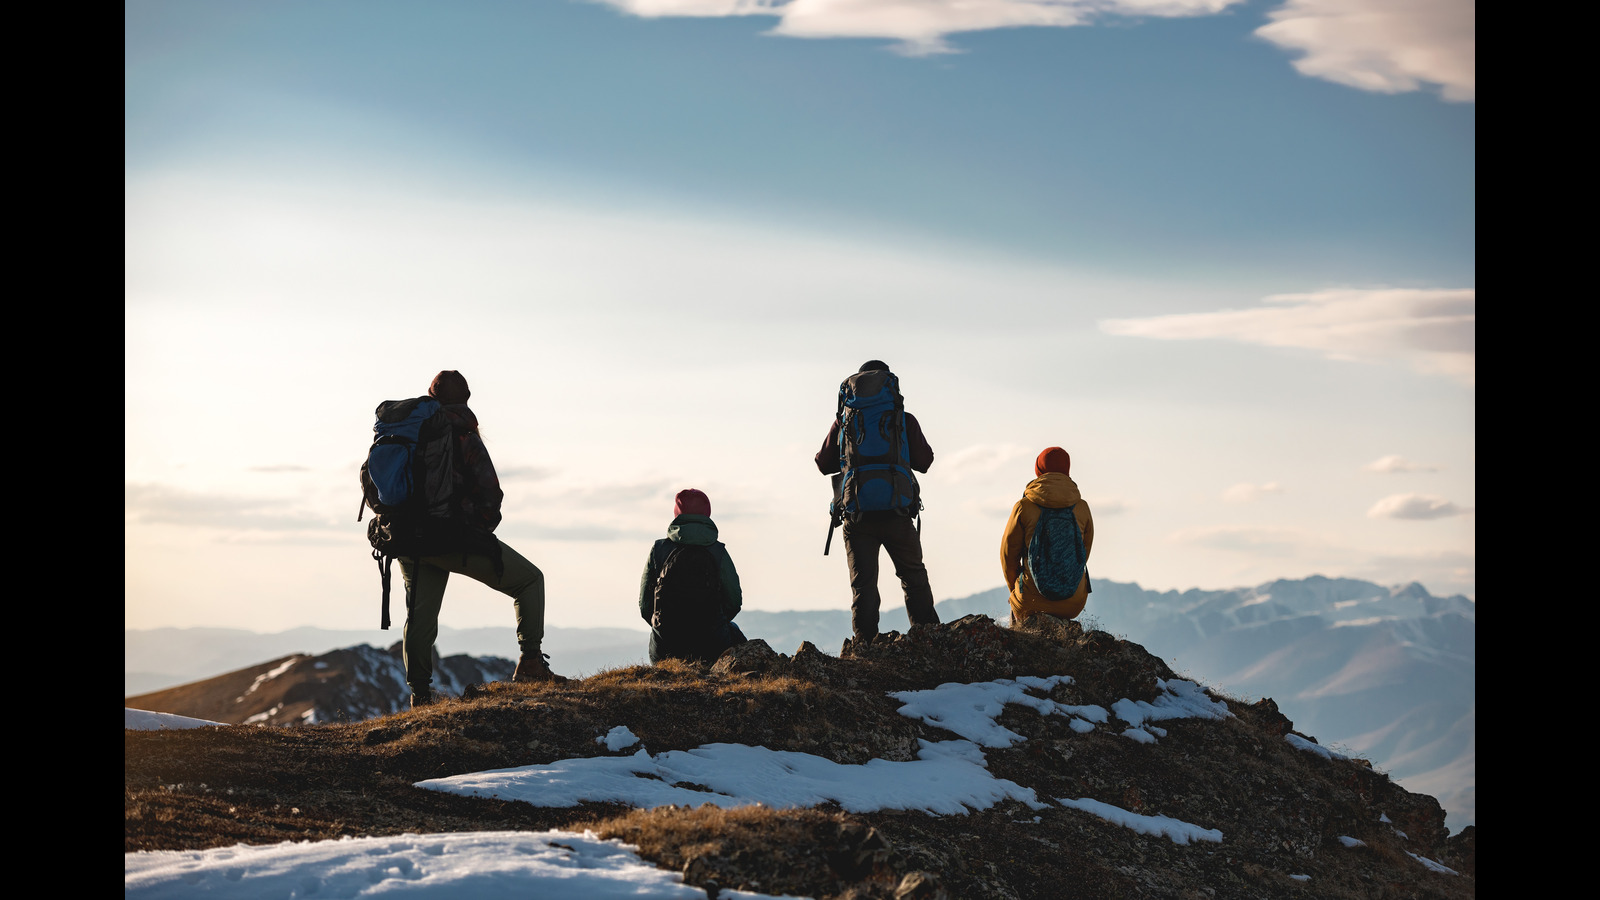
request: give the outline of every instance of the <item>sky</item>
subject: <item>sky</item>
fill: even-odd
[[[357,476],[378,402],[421,394],[439,369],[462,371],[507,495],[499,536],[546,572],[549,625],[637,625],[638,576],[681,488],[704,489],[753,610],[846,608],[849,584],[840,541],[824,558],[829,487],[812,462],[834,412],[839,382],[867,358],[888,361],[937,455],[922,483],[924,551],[936,597],[960,596],[1000,585],[999,536],[1042,448],[1062,445],[1097,523],[1090,574],[1158,589],[1223,588],[1324,573],[1475,595],[1475,23],[1471,2],[1414,2],[1397,11],[1375,0],[927,0],[547,0],[535,3],[199,3],[152,0],[125,5],[125,627],[377,628],[379,581],[364,538]],[[512,626],[508,600],[458,577],[440,616],[451,627]]]

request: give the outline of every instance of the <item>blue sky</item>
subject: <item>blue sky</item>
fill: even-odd
[[[1318,572],[1474,590],[1474,125],[1471,4],[1431,0],[1374,18],[1374,0],[1074,4],[1071,0],[721,2],[712,0],[529,3],[128,3],[125,84],[128,626],[363,624],[376,587],[354,518],[353,472],[377,401],[419,393],[439,367],[465,371],[509,494],[504,538],[548,572],[554,625],[629,618],[640,566],[677,487],[706,487],[756,608],[846,606],[844,560],[819,557],[827,485],[809,468],[840,378],[869,356],[890,360],[940,457],[926,482],[929,568],[941,598],[999,584],[998,531],[1042,446],[1066,445],[1103,535],[1090,571],[1160,587],[1219,587]],[[509,613],[488,593],[446,603],[446,623],[505,624]],[[262,410],[288,404],[290,421],[262,435]],[[1076,27],[981,27],[996,22],[1070,20]],[[760,15],[635,15],[756,9]]]

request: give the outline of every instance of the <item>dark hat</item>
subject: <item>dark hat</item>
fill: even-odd
[[[1070,455],[1063,449],[1059,447],[1050,447],[1040,453],[1036,459],[1035,468],[1036,476],[1041,476],[1047,472],[1056,472],[1066,475],[1070,475]]]
[[[466,404],[471,394],[466,380],[457,370],[443,370],[436,375],[429,387],[428,394],[446,405]]]
[[[708,496],[700,490],[691,488],[681,491],[675,496],[674,511],[674,517],[685,514],[696,514],[709,517],[711,513],[711,508]]]
[[[888,365],[880,360],[869,360],[861,365],[857,372],[864,372],[877,370],[882,371],[889,371]]]

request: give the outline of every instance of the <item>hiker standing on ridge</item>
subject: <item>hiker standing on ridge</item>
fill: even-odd
[[[649,653],[652,664],[670,657],[711,663],[728,648],[747,640],[733,620],[742,608],[742,593],[737,572],[710,516],[711,508],[707,495],[695,488],[678,492],[667,537],[654,542],[640,584],[639,610],[642,618],[651,625]]]
[[[908,618],[914,624],[939,624],[920,543],[919,527],[912,524],[921,511],[919,487],[912,470],[926,474],[935,457],[915,417],[906,412],[896,377],[881,360],[870,360],[840,385],[837,415],[814,461],[822,474],[834,476],[834,500],[830,510],[835,526],[843,522],[852,596],[852,627],[855,640],[869,642],[877,636],[881,598],[877,587],[880,547],[887,550],[904,591]]]
[[[1070,475],[1070,455],[1061,447],[1050,447],[1040,453],[1035,462],[1035,479],[1029,483],[1012,510],[1003,535],[1001,550],[1002,567],[1009,593],[1012,627],[1020,627],[1029,616],[1049,616],[1068,621],[1084,610],[1088,593],[1092,590],[1086,566],[1095,533],[1090,509]]]
[[[466,404],[471,392],[463,375],[448,369],[435,376],[425,397],[382,403],[377,410],[376,440],[361,473],[366,505],[376,513],[368,531],[384,580],[383,628],[388,628],[389,561],[399,559],[406,590],[407,615],[402,645],[406,674],[414,706],[432,702],[432,655],[444,593],[451,572],[467,576],[513,598],[520,658],[512,678],[514,682],[565,681],[550,671],[541,647],[544,631],[545,593],[543,572],[492,534],[502,519],[500,508],[503,495],[494,466],[479,435],[477,418]]]

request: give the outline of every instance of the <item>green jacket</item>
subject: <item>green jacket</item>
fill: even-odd
[[[737,572],[725,547],[717,538],[718,532],[715,524],[708,516],[686,513],[675,518],[669,526],[667,538],[656,541],[650,553],[641,579],[639,605],[641,617],[648,623],[653,620],[655,584],[661,569],[674,547],[679,544],[709,546],[713,557],[717,562],[723,590],[721,609],[726,619],[732,621],[742,608],[742,593]]]

